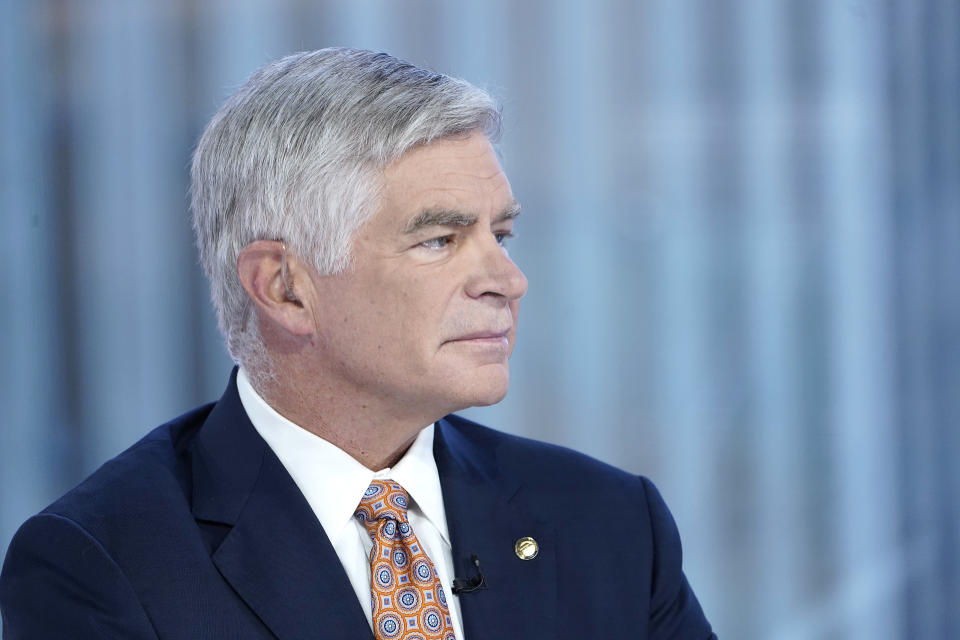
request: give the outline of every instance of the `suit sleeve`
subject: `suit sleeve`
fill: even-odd
[[[134,640],[155,640],[157,636],[129,581],[101,544],[73,520],[59,515],[44,513],[30,519],[20,528],[10,545],[0,576],[0,608],[3,624],[3,639],[12,640],[43,638],[47,640],[71,639],[78,640],[110,638]]]
[[[658,640],[717,640],[682,570],[682,552],[679,534],[674,520],[657,489],[648,479],[641,477],[646,495],[651,525],[653,545],[653,568],[649,624],[650,638]]]

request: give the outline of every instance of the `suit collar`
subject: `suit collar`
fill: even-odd
[[[193,478],[193,514],[197,519],[233,525],[237,520],[256,482],[268,447],[253,427],[243,409],[236,387],[236,369],[234,369],[226,390],[220,400],[214,406],[195,439],[191,451],[191,462]]]
[[[280,640],[314,639],[321,630],[325,638],[348,640],[372,637],[368,624],[340,562],[322,527],[286,470],[256,431],[247,417],[237,393],[234,370],[228,388],[207,419],[195,440],[191,454],[193,477],[193,512],[198,521],[228,525],[230,529],[212,555],[213,563],[240,596]]]
[[[498,450],[503,437],[490,437],[490,431],[456,417],[438,421],[434,450],[443,488],[445,506],[451,537],[455,574],[462,579],[477,574],[470,561],[471,554],[477,554],[488,589],[461,594],[459,599],[466,638],[509,638],[542,639],[555,638],[557,596],[556,539],[553,524],[535,519],[527,506],[530,499],[521,483],[501,467],[507,463]],[[513,546],[521,537],[530,537],[537,541],[540,551],[534,560],[520,560]]]

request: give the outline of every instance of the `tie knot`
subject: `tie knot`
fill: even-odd
[[[374,535],[379,525],[394,522],[402,529],[410,530],[407,518],[408,495],[401,485],[390,480],[378,480],[374,479],[366,490],[354,515],[359,520],[364,524],[371,536]],[[395,529],[392,524],[389,528],[391,535]]]

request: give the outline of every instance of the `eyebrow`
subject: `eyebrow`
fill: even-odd
[[[476,223],[479,216],[455,210],[436,208],[431,208],[423,211],[416,216],[404,227],[404,234],[414,233],[424,228],[436,226],[468,227]],[[494,218],[493,223],[514,219],[519,216],[521,208],[518,202],[513,201]]]

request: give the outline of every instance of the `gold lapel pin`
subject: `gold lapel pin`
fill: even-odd
[[[516,556],[522,560],[532,560],[538,555],[539,549],[538,543],[531,537],[522,537],[515,542],[514,548]]]

